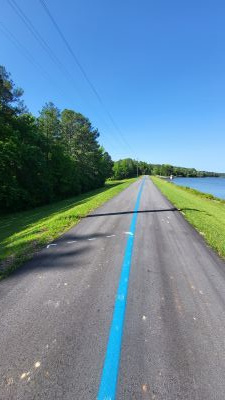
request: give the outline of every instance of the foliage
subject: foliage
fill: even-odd
[[[211,176],[216,177],[222,175],[214,172],[200,171],[195,170],[197,169],[192,168],[188,168],[178,167],[167,164],[154,164],[148,163],[141,161],[137,161],[129,158],[114,162],[113,171],[113,177],[116,179],[121,179],[129,177],[133,177],[137,175],[137,171],[139,175],[157,175],[167,177],[171,175],[177,176],[188,177],[202,177]]]
[[[136,162],[133,160],[129,158],[127,159],[120,160],[114,163],[113,170],[114,178],[117,179],[123,179],[133,177],[135,176],[136,166]]]
[[[81,218],[85,216],[91,211],[119,193],[131,184],[135,179],[120,181],[108,181],[103,188],[96,189],[93,191],[65,200],[31,210],[10,214],[0,218],[0,279],[5,276],[19,265],[26,259],[31,258],[36,251],[56,238],[68,229],[78,223]]]
[[[202,193],[195,190],[175,185],[162,179],[156,177],[152,177],[153,181],[165,196],[181,211],[184,216],[200,233],[205,239],[219,254],[221,256],[225,258],[225,201],[216,198],[211,195]]]
[[[112,167],[112,161],[108,153],[101,148],[98,142],[99,133],[92,126],[90,121],[81,114],[71,110],[63,110],[62,112],[51,102],[45,104],[37,119],[28,112],[21,99],[23,93],[22,89],[17,89],[4,67],[0,65],[0,192],[0,212],[6,212],[30,208],[82,193],[89,190],[98,188],[104,185],[106,179],[111,175]]]

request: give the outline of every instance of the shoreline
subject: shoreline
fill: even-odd
[[[180,186],[159,178],[151,176],[153,182],[167,199],[181,212],[184,217],[204,238],[207,244],[211,246],[224,260],[225,258],[225,200],[216,197],[210,194],[199,191],[188,187]]]

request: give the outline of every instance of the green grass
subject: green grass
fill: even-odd
[[[61,235],[70,228],[78,223],[80,219],[113,197],[118,194],[136,180],[136,178],[119,181],[107,181],[105,187],[65,200],[31,210],[12,214],[4,216],[0,216],[0,279],[6,276],[20,265],[26,260],[30,258],[41,248]]]
[[[217,198],[209,194],[203,193],[193,189],[179,186],[156,177],[151,177],[152,180],[165,196],[179,209],[180,209],[185,218],[196,228],[201,235],[203,235],[207,243],[218,252],[221,257],[225,258],[225,201]]]

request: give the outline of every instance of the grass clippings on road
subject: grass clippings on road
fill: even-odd
[[[160,190],[176,208],[180,210],[184,216],[197,230],[204,237],[206,241],[212,248],[218,252],[221,257],[225,258],[225,201],[217,198],[209,194],[202,193],[196,190],[179,186],[159,178],[151,177],[152,180]]]
[[[35,253],[47,244],[55,239],[80,221],[80,219],[118,194],[136,180],[136,178],[119,181],[107,181],[105,187],[68,199],[45,206],[39,207],[32,210],[1,216],[0,217],[0,279],[6,276],[20,265],[26,260],[30,259]]]

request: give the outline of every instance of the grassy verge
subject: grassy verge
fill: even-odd
[[[137,179],[128,179],[120,181],[108,181],[104,187],[72,198],[24,212],[16,213],[0,217],[0,279],[6,276],[20,265],[26,260],[30,258],[42,247],[58,237],[67,230],[79,222],[81,218],[119,193]]]
[[[225,201],[217,198],[209,194],[202,193],[196,190],[184,187],[178,186],[174,184],[155,177],[151,177],[152,180],[161,191],[182,213],[189,222],[198,230],[201,235],[203,235],[208,244],[218,252],[220,256],[225,258]]]

